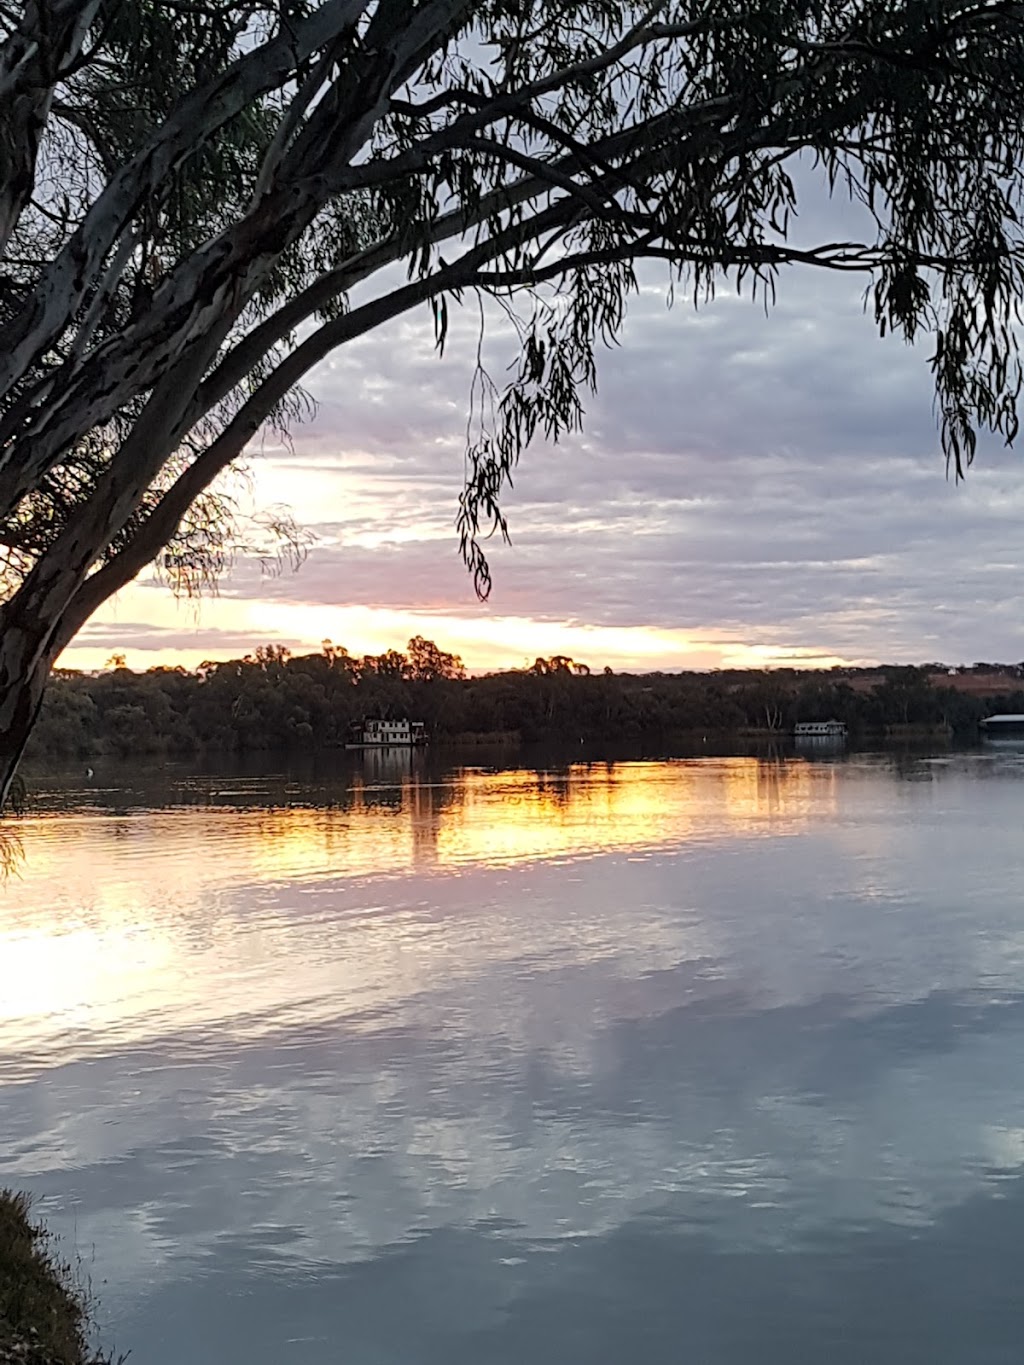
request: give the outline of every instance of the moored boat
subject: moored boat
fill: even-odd
[[[349,729],[346,749],[356,749],[398,747],[408,748],[421,746],[426,743],[425,722],[406,719],[388,720],[374,718],[353,722]]]

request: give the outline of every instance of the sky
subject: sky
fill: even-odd
[[[150,571],[108,604],[61,657],[65,666],[97,668],[118,651],[132,668],[236,656],[270,640],[306,652],[328,638],[355,653],[378,652],[422,633],[478,670],[524,666],[539,655],[567,654],[593,665],[636,670],[858,663],[1024,659],[1024,616],[1019,584],[1024,556],[1024,454],[985,442],[965,483],[947,479],[933,414],[927,343],[911,349],[898,338],[881,339],[863,303],[864,279],[793,267],[783,273],[772,312],[726,288],[700,312],[680,299],[669,309],[663,272],[644,270],[619,347],[602,353],[582,435],[554,448],[539,442],[526,454],[506,503],[513,544],[491,546],[494,589],[481,605],[459,558],[454,523],[462,477],[468,398],[479,320],[474,304],[455,310],[446,354],[436,355],[429,315],[414,313],[339,351],[310,377],[318,414],[295,431],[291,449],[264,435],[250,454],[252,511],[284,503],[316,538],[300,570],[268,575],[254,559],[239,558],[213,598],[179,603]],[[507,337],[495,328],[488,340],[489,365],[499,378],[512,355]],[[829,219],[812,211],[803,228],[813,237]]]

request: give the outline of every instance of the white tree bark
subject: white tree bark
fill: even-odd
[[[145,315],[50,379],[38,407],[26,400],[0,424],[0,517],[7,516],[63,452],[150,387],[178,357],[250,296],[341,185],[347,167],[362,149],[398,85],[471,0],[434,0],[417,11],[414,21],[383,26],[387,8],[379,9],[367,39],[377,38],[358,75],[329,107],[325,99],[278,166],[283,185],[269,184],[249,213],[179,265],[159,287]],[[233,85],[224,78],[217,89],[206,92],[206,118],[196,131],[198,95],[185,103],[148,148],[110,182],[70,243],[42,280],[35,302],[0,337],[14,346],[5,358],[0,354],[0,395],[53,343],[84,296],[83,281],[104,264],[97,243],[106,240],[109,246],[145,193],[185,150],[190,150],[253,97],[252,89],[280,79],[288,54],[278,54],[276,68],[267,54],[271,44],[235,64]],[[334,42],[364,7],[366,0],[332,0],[315,13],[320,23],[291,54],[309,54],[326,33]],[[264,59],[250,70],[244,66],[262,53]],[[334,15],[334,29],[326,28],[327,14]]]
[[[60,73],[78,58],[82,45],[99,8],[99,0],[31,0],[25,7],[21,24],[0,47],[0,253],[1,257],[33,191],[38,152]]]
[[[110,179],[79,227],[42,278],[30,305],[0,333],[0,395],[10,389],[64,332],[92,286],[102,276],[105,260],[140,205],[160,188],[174,168],[261,95],[286,85],[293,77],[296,66],[352,28],[366,8],[367,0],[328,0],[279,36],[239,58],[235,63],[183,99],[176,110],[139,152]],[[71,8],[75,0],[63,0]]]

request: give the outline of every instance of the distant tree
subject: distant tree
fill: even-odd
[[[551,441],[579,425],[599,343],[618,338],[639,260],[662,261],[672,288],[702,303],[725,277],[770,302],[780,268],[795,263],[867,274],[879,329],[931,334],[942,445],[958,471],[972,458],[978,425],[1014,436],[1021,375],[1013,324],[1024,286],[1020,260],[1024,158],[1024,21],[1018,4],[996,0],[380,0],[18,0],[0,7],[0,692],[0,800],[7,791],[55,658],[99,606],[151,561],[186,592],[218,572],[233,552],[230,508],[215,483],[265,422],[284,429],[305,410],[298,384],[330,351],[415,308],[428,308],[443,347],[452,305],[475,293],[513,323],[520,353],[503,390],[481,369],[472,382],[466,483],[458,511],[462,551],[481,595],[491,584],[481,536],[507,529],[500,502],[515,462],[536,433]],[[873,224],[862,241],[792,241],[796,158],[864,205]]]
[[[370,655],[364,656],[361,665],[361,670],[366,676],[395,679],[401,679],[408,675],[409,662],[405,655],[393,648],[377,656]]]
[[[709,673],[586,676],[567,669],[541,674],[519,669],[475,678],[414,678],[406,655],[385,651],[407,662],[403,675],[330,668],[322,653],[285,658],[265,669],[253,654],[195,670],[156,668],[141,674],[124,668],[92,675],[57,669],[31,740],[32,753],[59,760],[112,754],[125,755],[327,747],[345,742],[350,722],[365,716],[410,716],[425,721],[435,739],[453,738],[465,732],[517,734],[529,740],[620,742],[655,737],[664,745],[689,735],[769,727],[783,733],[797,720],[842,719],[854,735],[880,734],[892,726],[950,724],[957,734],[974,734],[979,719],[992,710],[1024,712],[1024,694],[1016,677],[1007,678],[1005,692],[979,697],[951,689],[928,668],[886,668],[877,689],[858,691],[833,671],[732,670]]]
[[[328,666],[333,670],[340,670],[346,673],[352,673],[356,667],[356,661],[346,648],[333,644],[329,639],[325,639],[322,643],[321,649],[322,655]]]
[[[253,654],[244,657],[243,663],[258,668],[261,672],[279,674],[292,655],[287,647],[272,643],[257,646]]]
[[[427,682],[445,679],[459,679],[465,677],[465,668],[460,656],[444,652],[432,641],[416,635],[407,644],[407,675],[410,679]]]
[[[589,674],[590,670],[586,664],[578,663],[568,656],[556,655],[546,659],[542,657],[537,658],[530,671],[539,675],[544,676],[555,674]]]

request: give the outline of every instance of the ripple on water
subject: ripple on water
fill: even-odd
[[[932,1362],[1016,1360],[1022,1322],[1014,1255],[1024,1229],[1024,922],[1015,886],[1024,767],[1011,761],[945,755],[942,762],[698,762],[381,780],[378,774],[312,787],[279,777],[181,782],[163,800],[149,781],[66,792],[23,823],[26,871],[0,893],[0,1174],[43,1195],[46,1214],[88,1254],[122,1344],[156,1365],[244,1358],[253,1365],[319,1361],[339,1342],[365,1362],[671,1359],[685,1347],[694,1359],[900,1360],[913,1340]],[[944,1337],[932,1323],[939,1303],[958,1316]]]

